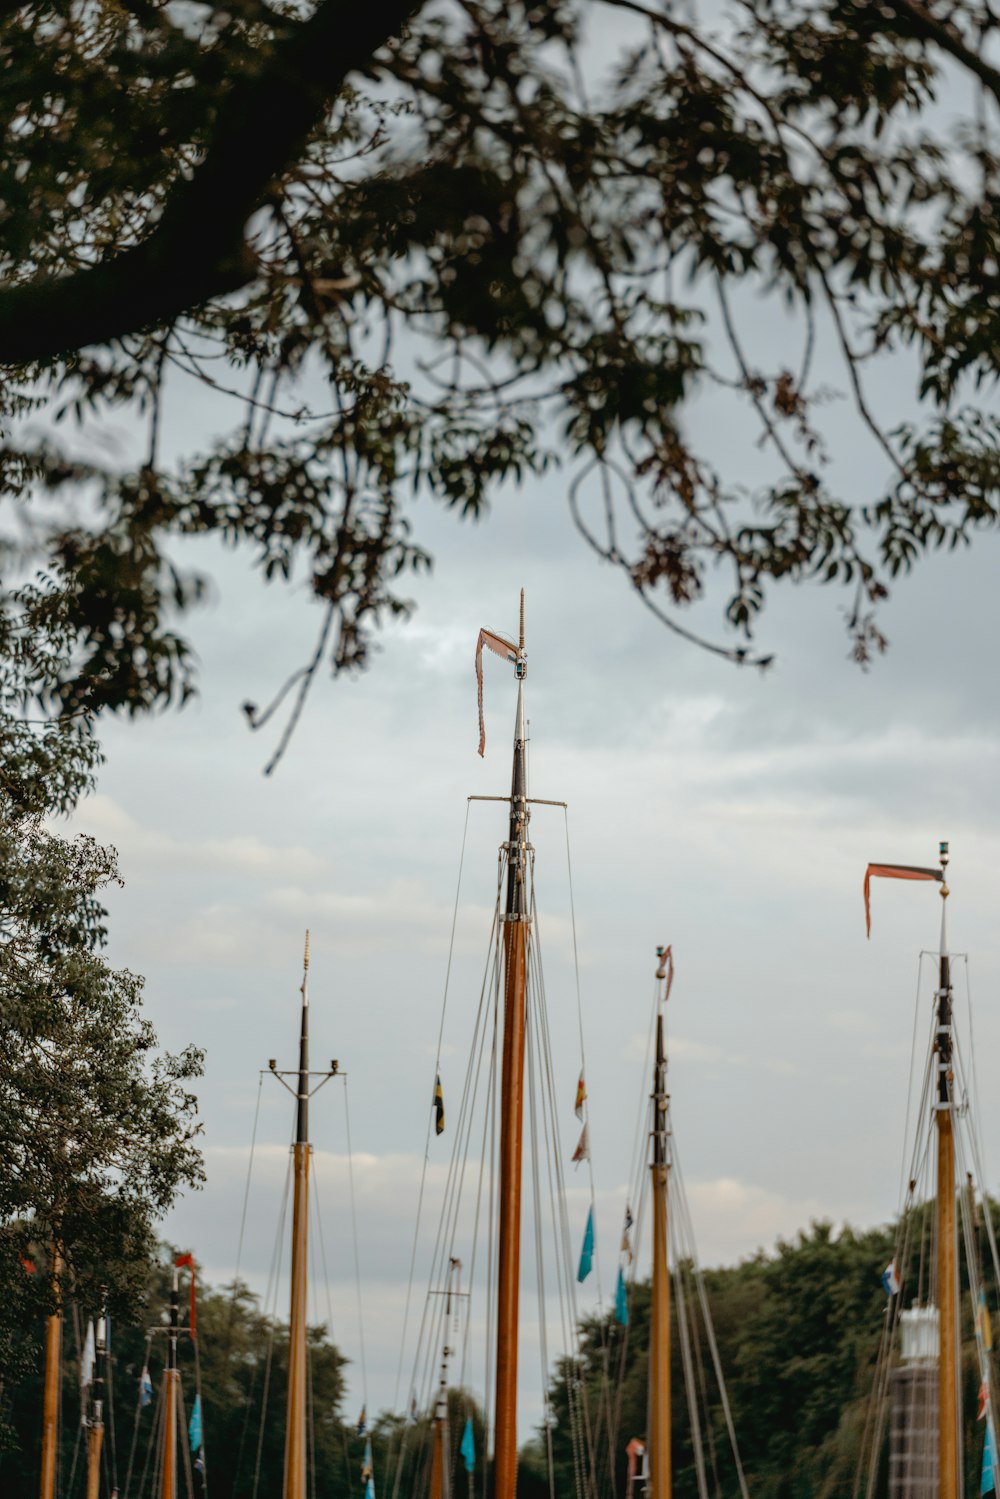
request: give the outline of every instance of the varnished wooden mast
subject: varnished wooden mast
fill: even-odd
[[[953,1117],[952,1018],[952,984],[946,932],[946,904],[942,905],[936,1044],[938,1074],[936,1096],[937,1155],[937,1292],[939,1319],[939,1370],[938,1393],[939,1425],[939,1499],[958,1499],[957,1362],[957,1249]],[[943,876],[948,862],[948,845],[942,842],[940,855]],[[939,891],[945,903],[949,892],[944,877]]]
[[[283,1497],[287,1499],[306,1499],[306,1385],[307,1381],[306,1340],[309,1146],[308,1131],[309,1069],[308,1018],[308,993],[309,939],[307,931],[303,970],[299,1068],[297,1095],[296,1136],[293,1148],[293,1207],[288,1379]]]
[[[45,1345],[45,1368],[43,1402],[43,1426],[41,1460],[40,1499],[54,1499],[55,1491],[60,1385],[61,1381],[61,1339],[62,1325],[60,1276],[61,1272],[61,1258],[57,1249],[53,1247],[52,1272],[53,1289],[57,1304],[55,1310],[47,1319]]]
[[[452,1350],[449,1346],[454,1280],[461,1267],[460,1261],[452,1257],[449,1264],[449,1272],[445,1298],[442,1358],[437,1403],[435,1407],[430,1499],[448,1499],[450,1485],[448,1457],[449,1441],[448,1414],[448,1361]]]
[[[514,744],[508,849],[508,873],[503,932],[504,964],[504,1026],[502,1059],[496,1393],[494,1451],[494,1499],[515,1499],[517,1446],[517,1396],[525,1030],[525,1008],[530,922],[527,857],[528,823],[524,697],[524,596],[521,592],[520,645],[517,661],[518,693]]]
[[[106,1377],[107,1328],[106,1304],[98,1320],[95,1343],[95,1358],[87,1435],[87,1460],[86,1499],[99,1499],[100,1479],[100,1470],[104,1431],[104,1401]]]
[[[653,1079],[652,1108],[652,1180],[653,1226],[652,1294],[649,1371],[648,1499],[671,1499],[670,1289],[668,1254],[669,1121],[664,1028],[665,970],[662,960],[656,978],[663,986],[656,1019],[656,1048]]]
[[[160,1499],[177,1499],[177,1419],[179,1403],[178,1395],[179,1375],[177,1360],[179,1317],[178,1269],[174,1266],[170,1307],[170,1319],[167,1334],[167,1364],[164,1376],[164,1406],[163,1445],[161,1465]]]

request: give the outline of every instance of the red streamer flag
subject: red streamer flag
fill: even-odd
[[[871,863],[867,867],[864,883],[864,894],[866,918],[866,934],[870,937],[871,922],[870,909],[870,881],[873,876],[894,878],[908,880],[928,880],[942,882],[944,877],[943,870],[912,866]]]
[[[196,1317],[195,1286],[196,1268],[193,1254],[189,1253],[176,1257],[174,1267],[178,1269],[186,1267],[191,1270],[190,1295],[190,1313],[189,1320],[191,1337],[196,1337]]]

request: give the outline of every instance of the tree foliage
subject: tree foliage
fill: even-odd
[[[883,1266],[899,1252],[896,1229],[889,1227],[860,1232],[822,1222],[736,1266],[706,1272],[707,1294],[748,1487],[753,1499],[846,1499],[855,1492],[864,1429],[870,1410],[876,1357],[888,1306],[880,1280]],[[550,1387],[557,1490],[572,1492],[574,1458],[566,1381],[581,1381],[598,1460],[608,1464],[608,1402],[606,1370],[612,1371],[610,1407],[614,1424],[612,1460],[619,1492],[624,1492],[627,1441],[646,1435],[647,1421],[650,1284],[640,1281],[630,1290],[627,1332],[609,1317],[589,1320],[583,1327],[583,1369],[563,1361]],[[695,1499],[698,1491],[683,1369],[675,1318],[671,1350],[673,1489],[678,1499]],[[963,1272],[963,1398],[967,1492],[978,1484],[983,1428],[975,1423],[979,1378],[973,1313]],[[703,1434],[723,1494],[739,1495],[735,1472],[727,1461],[728,1443],[721,1404],[715,1401]],[[920,1281],[919,1260],[926,1253],[932,1220],[928,1208],[920,1208],[909,1259],[900,1265],[907,1302]],[[986,1278],[991,1305],[996,1293],[991,1272]],[[879,1495],[887,1493],[883,1471]]]
[[[46,819],[70,808],[89,785],[100,754],[86,715],[38,723],[25,716],[29,700],[52,692],[65,665],[73,631],[50,591],[21,589],[14,609],[0,617],[0,739],[4,750],[0,771],[0,1280],[0,1372],[7,1387],[23,1361],[34,1359],[41,1319],[53,1306],[51,1247],[62,1258],[61,1289],[93,1298],[97,1284],[108,1285],[116,1312],[135,1305],[155,1249],[154,1225],[184,1186],[201,1182],[197,1106],[189,1084],[201,1071],[201,1054],[193,1046],[176,1056],[157,1051],[154,1029],[141,1013],[141,978],[110,966],[101,951],[106,935],[101,891],[119,880],[115,852],[82,835],[68,840]]]
[[[411,531],[411,498],[428,494],[460,516],[479,516],[499,486],[561,463],[573,518],[588,542],[671,628],[690,634],[683,614],[721,571],[730,638],[715,648],[749,661],[754,624],[774,583],[811,577],[847,586],[849,626],[859,660],[884,644],[876,614],[889,582],[929,547],[957,545],[997,520],[1000,467],[991,392],[996,375],[998,21],[984,0],[730,0],[727,5],[507,0],[375,0],[364,8],[337,0],[24,0],[0,16],[0,114],[7,122],[0,172],[4,289],[0,294],[0,361],[4,362],[6,544],[11,556],[41,556],[58,578],[76,634],[74,668],[59,685],[59,700],[135,710],[182,699],[193,687],[191,659],[171,620],[204,590],[178,563],[177,539],[210,533],[246,551],[267,579],[303,573],[324,610],[314,655],[292,682],[301,698],[324,659],[338,672],[363,666],[376,624],[408,608],[403,577],[430,560]],[[215,394],[223,436],[205,449],[165,451],[163,394],[194,380]],[[146,449],[135,461],[113,460],[92,438],[116,411],[142,415]],[[864,461],[846,470],[834,457],[845,436]],[[745,332],[763,298],[770,336]],[[829,402],[834,394],[851,402],[853,429]]]

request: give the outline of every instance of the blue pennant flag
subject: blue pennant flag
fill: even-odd
[[[148,1368],[144,1366],[141,1375],[139,1385],[139,1408],[143,1409],[151,1402],[153,1395],[153,1387]]]
[[[190,1419],[188,1431],[190,1449],[192,1453],[197,1453],[202,1445],[202,1420],[200,1398],[200,1394],[196,1394]]]
[[[464,1460],[466,1471],[472,1473],[475,1467],[475,1448],[473,1428],[471,1417],[468,1417],[460,1446],[460,1453]]]
[[[615,1321],[623,1326],[628,1326],[628,1308],[626,1287],[622,1268],[619,1266],[615,1305]]]
[[[594,1236],[593,1207],[589,1212],[581,1251],[577,1278],[578,1282],[583,1282],[589,1274],[592,1268],[592,1264],[594,1248]]]
[[[982,1496],[995,1491],[996,1485],[996,1454],[993,1429],[992,1415],[987,1415],[986,1432],[983,1454],[980,1491]]]

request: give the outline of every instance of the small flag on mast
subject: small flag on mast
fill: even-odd
[[[581,1069],[577,1087],[574,1111],[578,1120],[583,1120],[583,1107],[588,1095],[586,1089],[584,1073]]]
[[[196,1335],[196,1289],[195,1284],[196,1268],[193,1254],[188,1253],[175,1258],[175,1268],[189,1268],[191,1272],[190,1292],[189,1325],[190,1334],[193,1339]]]
[[[585,1122],[579,1140],[572,1157],[572,1162],[575,1164],[590,1160],[590,1152],[588,1126]]]
[[[96,1360],[94,1321],[89,1320],[80,1366],[80,1379],[81,1387],[85,1389],[90,1387],[93,1382],[94,1371]]]
[[[439,1072],[436,1076],[434,1095],[435,1125],[435,1133],[438,1137],[444,1132],[445,1124],[445,1116],[442,1085]]]
[[[622,1268],[619,1267],[616,1292],[615,1311],[615,1321],[623,1326],[628,1326],[628,1316],[627,1293]]]
[[[475,1466],[475,1446],[472,1419],[468,1416],[459,1450],[463,1459],[467,1473],[473,1473]]]
[[[985,1352],[991,1352],[993,1344],[991,1322],[986,1301],[985,1290],[980,1288],[977,1307],[976,1326]]]
[[[989,1397],[988,1378],[984,1376],[978,1394],[977,1420],[982,1420],[986,1418],[989,1402]]]
[[[523,658],[517,646],[511,641],[498,633],[482,628],[479,633],[476,650],[475,663],[477,686],[480,736],[478,751],[480,758],[484,756],[486,738],[483,708],[483,688],[482,653],[484,646],[492,652],[511,663],[517,664]],[[523,676],[523,669],[518,674]]]
[[[591,1272],[594,1248],[594,1233],[593,1206],[589,1211],[579,1263],[577,1278],[578,1282],[583,1282]]]
[[[870,881],[873,876],[911,880],[944,882],[944,870],[912,866],[868,863],[864,881],[864,896],[866,919],[866,931],[869,938],[871,927],[870,902]]]
[[[981,1497],[996,1490],[996,1454],[992,1416],[988,1414],[987,1419],[981,1475]]]
[[[200,1395],[196,1393],[189,1424],[188,1433],[190,1449],[192,1453],[197,1453],[202,1445],[202,1420]]]
[[[153,1395],[153,1387],[149,1372],[148,1367],[144,1366],[140,1377],[139,1386],[139,1408],[143,1409],[151,1402]]]
[[[627,1256],[628,1263],[631,1264],[633,1259],[633,1255],[630,1238],[630,1232],[634,1222],[630,1207],[626,1205],[622,1239],[620,1249],[621,1253]]]
[[[896,1263],[893,1259],[886,1267],[881,1276],[881,1283],[887,1295],[891,1297],[898,1294],[901,1284]]]

